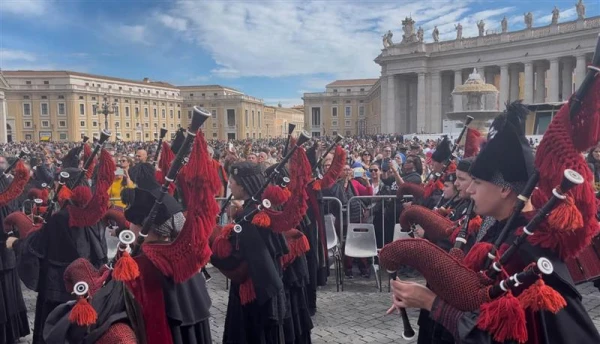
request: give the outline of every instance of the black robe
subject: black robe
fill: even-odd
[[[0,207],[0,343],[12,343],[16,341],[21,337],[27,336],[30,332],[26,308],[16,267],[17,265],[17,257],[14,250],[6,248],[5,242],[7,238],[4,230],[3,221],[10,213],[17,210],[17,201],[12,201],[4,206]],[[0,188],[3,189],[9,185],[8,181],[4,176],[0,175]]]
[[[34,326],[34,343],[44,343],[42,336],[44,324],[51,311],[61,304],[73,299],[72,291],[66,290],[63,278],[64,272],[70,263],[79,258],[84,258],[90,261],[94,267],[98,268],[107,263],[107,247],[104,233],[105,228],[99,224],[84,228],[68,227],[69,216],[67,209],[62,209],[49,219],[47,223],[38,231],[32,233],[26,239],[15,241],[14,249],[21,255],[18,265],[20,278],[28,288],[38,292],[36,304],[36,310]]]

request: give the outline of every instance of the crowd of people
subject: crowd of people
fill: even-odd
[[[287,138],[229,141],[205,140],[201,132],[179,130],[171,142],[33,142],[8,143],[1,146],[0,174],[0,270],[0,342],[13,343],[30,332],[20,282],[37,293],[33,338],[34,343],[212,343],[209,319],[211,304],[204,267],[209,262],[231,281],[222,343],[311,343],[312,318],[318,310],[318,289],[327,283],[331,265],[324,218],[331,216],[344,244],[350,223],[373,223],[379,257],[361,258],[344,257],[343,278],[371,277],[373,260],[390,272],[408,264],[426,277],[429,286],[394,279],[391,283],[393,304],[388,313],[419,307],[419,343],[600,343],[600,335],[584,308],[574,283],[584,281],[572,270],[575,257],[597,239],[598,225],[594,182],[600,180],[600,134],[591,131],[578,133],[576,141],[570,125],[565,128],[568,106],[556,115],[543,142],[530,142],[523,133],[526,108],[517,101],[493,121],[487,138],[469,127],[460,143],[446,136],[426,141],[400,135],[307,138],[303,134]],[[597,107],[584,107],[574,119],[592,128],[598,120]],[[531,220],[552,196],[559,205],[532,225]],[[572,192],[561,182],[566,168],[571,170]],[[350,201],[354,196],[389,196],[384,200]],[[409,239],[393,240],[398,223]],[[553,274],[543,269],[540,258],[545,258],[553,268]],[[485,300],[476,304],[479,295],[464,295],[479,288]],[[509,277],[520,273],[528,275],[527,281]],[[343,205],[328,201],[322,197],[334,197]]]

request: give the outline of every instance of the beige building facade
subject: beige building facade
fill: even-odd
[[[379,83],[379,79],[357,79],[353,80],[338,80],[326,85],[326,91],[318,93],[305,93],[303,98],[304,102],[305,128],[313,136],[333,136],[340,134],[344,136],[363,135],[367,133],[367,109],[369,109],[377,111],[377,107],[369,106],[369,101],[376,101],[376,97],[369,98],[369,96],[376,93],[374,87],[378,87]]]
[[[288,125],[293,124],[296,126],[294,132],[298,133],[304,130],[304,117],[305,117],[303,109],[295,108],[286,108],[279,105],[276,107],[266,105],[265,110],[272,114],[273,123],[270,127],[271,129],[268,137],[286,137],[288,134]]]
[[[112,140],[116,138],[128,141],[148,141],[158,137],[159,128],[166,128],[173,134],[181,122],[181,108],[182,100],[179,89],[172,85],[160,82],[153,82],[147,79],[138,82],[124,79],[67,71],[2,71],[2,75],[10,87],[5,91],[6,105],[6,140],[15,141],[78,141],[85,135],[89,137],[98,137],[107,120],[109,130],[113,133]],[[105,103],[109,105],[111,113],[105,116],[96,107]]]

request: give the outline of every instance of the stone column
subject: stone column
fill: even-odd
[[[536,64],[535,67],[536,78],[535,79],[535,86],[534,103],[545,103],[545,67],[540,64]]]
[[[527,104],[532,104],[533,102],[533,93],[534,89],[533,84],[534,79],[533,64],[532,62],[526,62],[524,65],[524,102]]]
[[[499,96],[500,94],[499,103],[499,109],[502,110],[505,108],[505,104],[508,102],[509,96],[509,70],[508,65],[504,65],[500,66],[500,90]]]
[[[573,77],[572,79],[573,69],[572,62],[570,58],[566,58],[568,59],[563,60],[562,75],[562,101],[567,101],[572,93],[572,89]]]
[[[585,77],[586,73],[586,59],[585,54],[581,54],[576,57],[577,59],[575,71],[575,89],[577,90],[583,81]]]
[[[453,95],[453,112],[458,112],[462,111],[462,100],[460,95]],[[462,70],[458,70],[454,72],[454,88],[463,84],[462,75]]]
[[[6,119],[7,115],[7,103],[4,91],[0,89],[0,142],[3,143],[7,143],[7,123]],[[14,126],[12,129],[13,131],[13,141],[15,140],[15,136],[16,134]]]
[[[395,102],[396,91],[395,90],[395,75],[388,75],[387,78],[387,105],[386,114],[385,127],[382,127],[382,132],[387,133],[394,133],[396,115]]]
[[[431,98],[430,102],[431,106],[430,123],[429,122],[428,127],[429,132],[435,133],[442,132],[442,80],[440,71],[436,71],[431,73]]]
[[[509,69],[510,78],[509,85],[510,90],[509,93],[509,101],[511,102],[515,101],[519,99],[519,69],[518,67],[513,65],[513,67]]]
[[[423,72],[418,72],[417,97],[417,132],[421,132],[421,131],[426,129],[426,117],[427,105],[426,84],[426,74]]]
[[[548,97],[548,102],[559,102],[559,85],[560,87],[559,80],[559,58],[555,58],[550,60],[550,64],[549,77],[550,79]]]

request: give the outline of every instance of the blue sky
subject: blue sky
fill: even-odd
[[[373,60],[380,52],[382,34],[391,29],[397,42],[402,37],[401,22],[408,15],[424,28],[426,41],[431,41],[431,30],[437,24],[441,40],[455,38],[454,23],[462,23],[464,38],[477,35],[476,22],[482,19],[486,22],[486,29],[499,29],[501,20],[505,15],[509,21],[509,31],[523,28],[523,12],[531,11],[534,15],[534,27],[550,24],[552,8],[556,5],[561,11],[560,22],[576,19],[575,0],[492,1],[488,0],[373,1],[325,0],[320,1],[198,0],[194,1],[58,0],[2,0],[0,4],[0,68],[5,70],[20,69],[64,69],[140,80],[145,77],[178,85],[219,84],[236,88],[250,95],[262,98],[271,105],[280,101],[285,105],[301,104],[302,93],[322,91],[326,84],[336,79],[379,77],[380,70]],[[587,17],[600,15],[600,0],[587,0]]]

